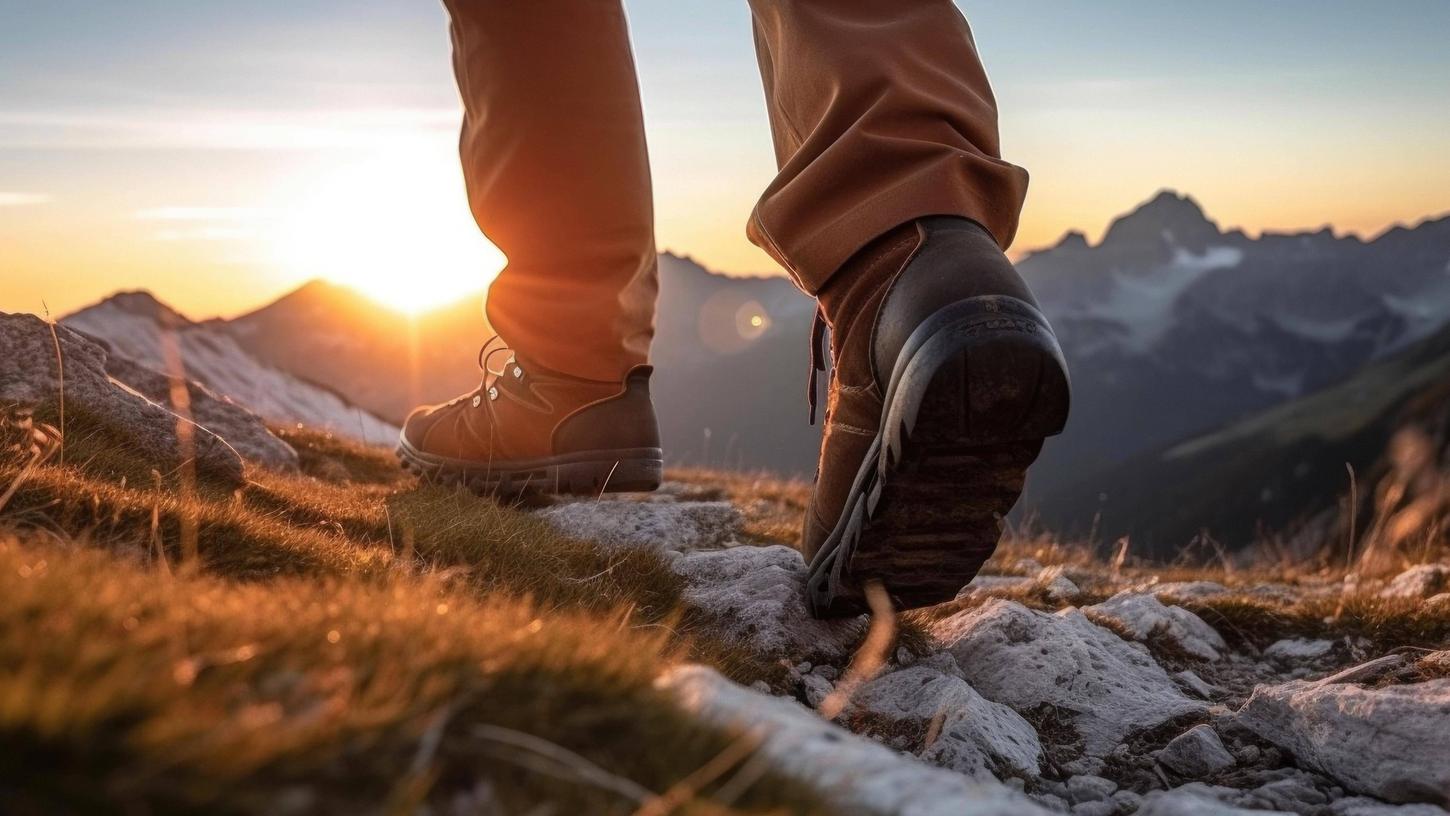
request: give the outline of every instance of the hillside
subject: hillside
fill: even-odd
[[[1430,816],[1450,802],[1450,593],[1450,566],[1397,559],[1373,573],[1275,562],[1170,570],[1126,556],[1104,563],[1087,548],[1046,538],[1012,537],[964,595],[933,610],[825,623],[805,617],[802,561],[792,548],[807,486],[731,472],[675,470],[659,494],[557,501],[468,494],[406,480],[387,453],[314,432],[279,429],[270,437],[296,454],[290,468],[263,467],[169,409],[108,378],[104,348],[32,317],[0,315],[0,338],[26,362],[0,361],[0,737],[0,800],[15,813],[136,811],[566,813],[1163,814],[1256,812]],[[241,408],[219,403],[231,426],[261,434]]]
[[[1170,556],[1202,533],[1233,550],[1275,539],[1304,557],[1350,539],[1362,551],[1378,533],[1373,520],[1390,517],[1424,493],[1433,501],[1450,461],[1450,327],[1330,387],[1214,431],[1185,439],[1090,476],[1044,501],[1043,523],[1063,533],[1086,533],[1088,518],[1108,541],[1129,535],[1140,552]],[[1373,487],[1388,480],[1406,482],[1400,489],[1409,495],[1386,506]],[[1348,529],[1352,517],[1362,520],[1356,530]],[[1353,494],[1353,513],[1345,506]]]

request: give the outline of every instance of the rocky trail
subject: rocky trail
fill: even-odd
[[[704,667],[678,669],[659,680],[708,717],[762,733],[764,753],[836,796],[842,809],[911,814],[1065,812],[1082,815],[1264,813],[1430,816],[1450,802],[1450,652],[1415,648],[1382,650],[1368,637],[1308,638],[1286,632],[1224,633],[1184,605],[1249,596],[1257,609],[1282,609],[1287,622],[1301,601],[1340,596],[1342,585],[1261,584],[1245,590],[1210,581],[1158,581],[1140,574],[1113,577],[1105,567],[1044,566],[1028,557],[980,577],[952,604],[903,619],[919,636],[911,646],[897,646],[873,676],[852,678],[853,649],[871,621],[817,622],[807,617],[801,588],[805,567],[796,551],[760,536],[792,514],[789,502],[730,502],[708,483],[669,483],[657,496],[563,502],[538,512],[564,531],[619,549],[637,547],[666,551],[687,583],[687,602],[706,612],[720,636],[749,645],[781,665],[782,679],[739,686]],[[1450,610],[1450,568],[1425,564],[1375,588],[1355,587],[1357,593]]]

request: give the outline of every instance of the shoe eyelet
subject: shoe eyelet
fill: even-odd
[[[488,396],[490,400],[497,400],[499,393],[497,387],[490,387],[488,390]]]
[[[472,399],[472,407],[477,408],[481,405],[482,397],[476,394]]]

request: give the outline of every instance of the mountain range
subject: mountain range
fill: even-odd
[[[1205,467],[1224,476],[1211,484],[1184,476],[1181,451],[1194,440],[1272,420],[1273,412],[1341,384],[1405,356],[1435,358],[1440,329],[1450,320],[1450,216],[1392,229],[1370,240],[1324,231],[1253,236],[1219,227],[1192,198],[1166,190],[1114,221],[1096,245],[1079,232],[1018,262],[1062,339],[1074,382],[1074,413],[1065,434],[1048,442],[1021,507],[1066,532],[1119,530],[1150,538],[1152,547],[1178,547],[1208,515],[1206,507],[1160,487],[1166,474],[1210,501],[1290,465],[1265,438],[1249,435],[1262,450],[1253,473]],[[375,441],[388,437],[413,405],[450,398],[478,384],[473,352],[490,336],[477,297],[412,319],[340,286],[315,281],[259,310],[230,320],[193,323],[141,293],[121,294],[64,320],[155,367],[161,362],[154,337],[161,327],[179,327],[188,374],[275,421],[318,424]],[[740,278],[711,273],[689,257],[662,254],[654,388],[667,455],[674,465],[710,465],[808,475],[820,436],[804,422],[807,348],[813,303],[780,277]],[[1264,525],[1287,525],[1317,502],[1288,490],[1276,505],[1234,504],[1240,524],[1213,517],[1230,538],[1246,540]],[[1184,511],[1176,522],[1160,511],[1169,500]],[[1342,460],[1324,484],[1339,484]]]
[[[1266,233],[1256,238],[1219,228],[1192,198],[1165,191],[1112,223],[1101,242],[1091,246],[1080,233],[1069,234],[1055,247],[1026,256],[1019,264],[1059,334],[1074,380],[1074,407],[1066,434],[1049,442],[1033,479],[1031,501],[1044,508],[1076,503],[1074,494],[1091,493],[1098,474],[1141,454],[1243,419],[1259,411],[1328,386],[1430,334],[1450,320],[1450,217],[1426,221],[1413,228],[1396,227],[1369,241],[1327,230],[1290,234]]]

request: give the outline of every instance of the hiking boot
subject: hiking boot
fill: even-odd
[[[1069,382],[1064,359],[1053,332],[1026,285],[988,232],[971,220],[931,216],[897,228],[856,254],[819,294],[821,309],[813,342],[813,372],[824,369],[818,345],[826,323],[831,327],[832,378],[816,485],[803,524],[802,551],[809,564],[808,594],[812,614],[822,618],[865,612],[864,586],[878,580],[898,609],[911,609],[951,600],[972,579],[997,546],[1003,518],[1020,497],[1028,466],[1036,459],[1045,437],[1062,432],[1069,411]]]
[[[431,481],[463,485],[482,493],[537,493],[598,495],[604,492],[653,491],[661,483],[663,464],[658,428],[649,392],[650,366],[635,367],[620,383],[585,380],[546,370],[511,357],[500,373],[487,372],[479,389],[441,405],[418,408],[405,421],[397,453],[404,467]]]

